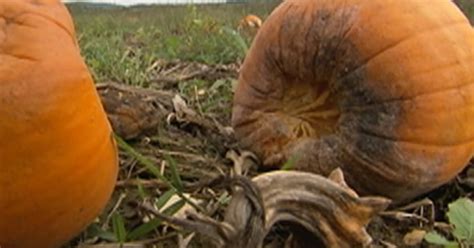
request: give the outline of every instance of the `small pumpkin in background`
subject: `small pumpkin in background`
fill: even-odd
[[[17,0],[0,2],[0,203],[0,248],[47,248],[58,247],[79,233],[99,214],[107,202],[114,188],[118,167],[118,156],[111,129],[90,75],[80,55],[72,20],[65,6],[58,0]]]
[[[474,151],[474,34],[468,20],[451,1],[388,0],[288,0],[278,6],[262,26],[242,66],[238,86],[235,92],[232,121],[237,137],[245,147],[252,149],[262,158],[264,166],[278,166],[289,160],[294,169],[309,171],[325,175],[338,167],[342,168],[349,185],[361,193],[387,196],[398,202],[403,202],[433,189],[451,180],[466,166]]]
[[[262,20],[257,16],[252,14],[249,14],[242,18],[239,22],[238,29],[240,30],[246,28],[252,28],[256,29],[260,28],[262,24]]]

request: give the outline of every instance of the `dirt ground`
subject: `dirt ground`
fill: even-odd
[[[137,207],[137,203],[151,203],[163,196],[170,188],[168,184],[156,177],[144,163],[142,156],[173,182],[181,184],[181,193],[188,193],[190,198],[197,201],[205,214],[219,221],[222,217],[231,194],[224,189],[205,186],[211,181],[219,176],[230,175],[235,162],[240,160],[248,169],[247,177],[251,177],[264,172],[257,170],[259,161],[245,156],[246,152],[242,150],[233,136],[230,121],[231,97],[218,97],[225,92],[232,94],[232,84],[238,73],[238,64],[211,66],[195,63],[170,62],[162,66],[161,71],[169,71],[156,78],[157,84],[146,89],[138,87],[126,86],[117,82],[102,83],[97,86],[106,110],[117,134],[125,139],[134,150],[130,151],[122,147],[119,178],[113,198],[103,216],[69,246],[86,247],[119,247],[116,237],[109,237],[115,233],[110,225],[116,214],[120,214],[124,230],[131,230],[156,218],[149,209]],[[462,196],[474,198],[474,163],[472,163],[453,181],[418,199],[407,205],[392,207],[382,213],[369,224],[368,231],[374,240],[374,247],[432,247],[423,240],[424,232],[435,230],[449,237],[450,229],[445,216],[448,204]],[[179,242],[181,236],[190,233],[185,230],[176,230],[166,225],[149,225],[150,230],[134,236],[130,231],[127,239],[122,240],[125,247],[211,247],[208,239],[199,235],[192,238],[188,244],[186,240]],[[196,79],[214,83],[199,88],[184,84]],[[209,99],[213,99],[212,108],[202,108]],[[175,212],[188,206],[176,204]],[[223,82],[219,86],[214,82]],[[273,238],[282,234],[277,233]]]

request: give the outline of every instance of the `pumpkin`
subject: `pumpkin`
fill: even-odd
[[[260,28],[262,24],[262,20],[257,16],[252,14],[249,14],[240,20],[238,27],[239,30],[245,28],[245,27],[252,28],[256,28],[256,29]]]
[[[274,167],[289,161],[293,168],[325,175],[338,167],[342,168],[349,185],[362,194],[374,194],[388,197],[399,203],[429,191],[449,181],[464,168],[474,152],[474,35],[467,19],[451,1],[393,0],[287,0],[277,7],[262,26],[241,68],[239,83],[234,96],[232,123],[237,137],[243,146],[254,151],[263,161],[263,166]]]
[[[0,203],[0,248],[45,248],[58,247],[79,233],[99,214],[107,202],[114,188],[118,167],[117,151],[110,125],[101,104],[89,72],[80,55],[72,20],[65,6],[58,0],[17,0],[0,2]]]

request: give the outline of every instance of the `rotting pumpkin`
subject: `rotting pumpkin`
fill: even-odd
[[[80,55],[72,20],[65,6],[58,0],[16,0],[0,2],[0,217],[0,248],[46,248],[57,247],[75,236],[91,222],[105,206],[113,190],[118,170],[118,159],[116,147],[110,126],[87,68]]]
[[[262,158],[264,166],[277,166],[291,160],[294,169],[308,171],[326,175],[339,166],[344,172],[349,185],[361,193],[387,196],[399,203],[429,191],[449,181],[466,166],[474,151],[474,36],[468,20],[451,1],[391,0],[287,0],[278,6],[263,25],[254,41],[241,69],[238,86],[235,92],[232,121],[237,137],[244,146],[253,150]]]

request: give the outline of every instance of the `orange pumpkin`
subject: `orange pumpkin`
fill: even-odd
[[[244,62],[234,98],[233,123],[237,137],[245,147],[252,148],[263,160],[265,166],[275,166],[291,159],[295,168],[322,174],[327,174],[338,166],[342,168],[350,185],[363,194],[374,194],[386,196],[400,202],[427,192],[450,180],[463,169],[474,152],[474,35],[467,19],[451,1],[393,0],[289,0],[283,2],[263,24]]]
[[[251,14],[249,14],[240,20],[238,27],[239,31],[240,30],[244,28],[253,28],[257,29],[261,27],[262,23],[262,21],[258,16]]]
[[[57,247],[75,236],[91,222],[101,211],[112,193],[117,175],[118,163],[117,151],[109,124],[90,75],[81,57],[75,37],[73,23],[65,6],[58,0],[9,0],[0,2],[0,205],[0,248],[46,248]]]

